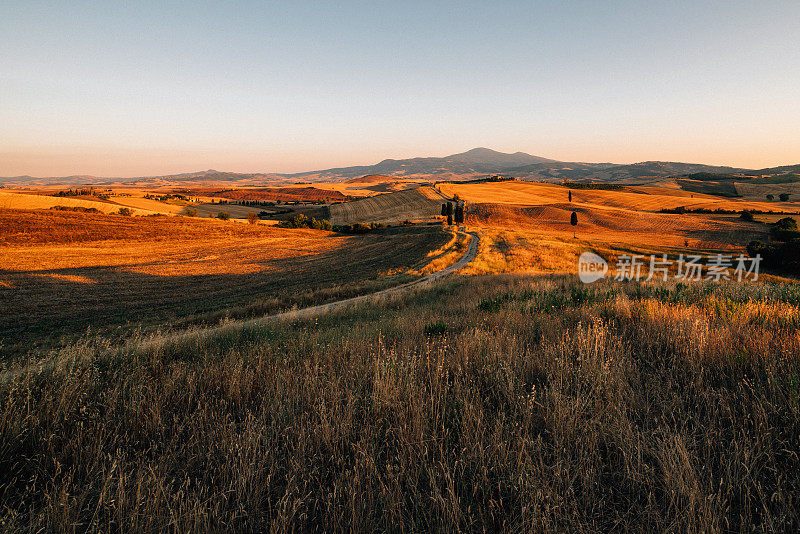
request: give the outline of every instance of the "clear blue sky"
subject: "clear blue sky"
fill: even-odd
[[[0,11],[0,175],[59,175],[77,173],[125,176],[215,168],[238,171],[292,171],[375,162],[384,158],[447,154],[481,146],[566,160],[631,162],[652,159],[706,162],[756,167],[800,162],[800,1],[734,1],[417,2],[48,2],[3,0]]]

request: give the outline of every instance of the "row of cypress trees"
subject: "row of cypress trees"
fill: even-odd
[[[464,204],[460,202],[454,205],[452,202],[442,203],[441,216],[447,216],[448,220],[448,225],[457,224],[462,224],[464,221]]]

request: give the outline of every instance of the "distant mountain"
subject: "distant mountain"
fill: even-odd
[[[465,152],[443,157],[422,157],[396,160],[386,159],[375,165],[336,168],[292,174],[287,176],[300,178],[312,176],[320,180],[339,180],[359,177],[365,175],[386,175],[400,177],[419,175],[430,175],[436,178],[445,175],[485,174],[500,173],[508,169],[525,165],[545,163],[557,163],[553,160],[520,152],[509,154],[485,148],[476,148]]]
[[[647,182],[648,178],[679,177],[700,173],[727,174],[771,175],[800,172],[800,164],[757,170],[751,170],[731,167],[677,162],[649,161],[631,164],[564,162],[520,152],[504,153],[481,147],[443,157],[422,157],[403,159],[386,159],[374,165],[343,167],[289,174],[263,173],[233,173],[213,170],[168,175],[128,178],[106,178],[91,176],[77,176],[42,178],[23,176],[0,179],[0,184],[22,186],[37,186],[55,184],[67,186],[84,185],[96,186],[122,184],[146,187],[186,187],[190,184],[230,183],[233,187],[295,184],[325,181],[351,181],[355,183],[374,183],[413,178],[444,180],[485,177],[497,174],[520,179],[552,182],[573,181],[589,181],[635,183]]]
[[[182,185],[196,183],[236,182],[241,184],[256,185],[269,181],[273,181],[280,177],[274,174],[258,173],[240,173],[222,172],[211,169],[203,171],[165,175],[123,178],[109,177],[99,177],[87,175],[75,175],[63,177],[34,177],[28,176],[0,177],[0,184],[22,186],[40,186],[56,184],[66,186],[89,185],[96,186],[125,184],[126,185]]]
[[[789,165],[770,168],[761,169],[753,171],[753,174],[762,175],[789,174],[788,173],[796,174],[800,174],[800,164],[795,165]]]
[[[729,167],[673,162],[648,161],[631,164],[618,165],[607,163],[574,163],[562,162],[555,164],[536,164],[513,168],[506,171],[509,175],[521,178],[554,181],[609,181],[628,180],[637,178],[660,177],[698,173],[719,173],[734,174],[749,171],[742,169]]]

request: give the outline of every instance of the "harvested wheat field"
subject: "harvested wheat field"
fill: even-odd
[[[755,239],[764,239],[768,230],[763,224],[742,221],[738,216],[734,215],[671,214],[598,207],[592,205],[563,203],[536,207],[521,208],[492,204],[473,204],[468,207],[468,223],[480,226],[505,228],[572,239],[573,231],[583,241],[644,245],[655,245],[665,247],[686,247],[688,241],[694,248],[709,249],[740,249],[748,242]],[[578,213],[578,225],[573,228],[569,222],[572,212]]]
[[[124,205],[108,202],[66,197],[57,197],[46,195],[15,193],[0,191],[0,209],[22,209],[26,210],[37,209],[49,209],[53,207],[61,206],[72,208],[93,208],[103,213],[111,213],[119,211]],[[155,211],[147,209],[133,208],[133,212],[136,214],[146,215],[156,213]]]
[[[798,205],[791,203],[730,199],[702,193],[693,193],[661,187],[651,188],[644,186],[625,186],[622,190],[572,189],[573,204],[640,211],[656,211],[681,207],[688,209],[702,209],[736,211],[748,210],[767,211],[798,211]],[[442,183],[437,186],[445,195],[451,196],[455,195],[469,202],[503,204],[520,207],[567,203],[568,188],[556,185],[517,181],[508,182],[469,184],[452,184]]]
[[[431,186],[423,186],[413,189],[383,194],[348,202],[329,206],[330,219],[333,224],[347,224],[377,222],[384,223],[399,223],[405,220],[430,220],[441,214],[442,203],[448,200]]]
[[[9,350],[18,342],[69,333],[81,334],[89,327],[119,326],[137,322],[149,324],[215,320],[264,314],[289,307],[344,297],[397,282],[405,271],[429,263],[428,254],[448,242],[452,237],[438,228],[422,227],[397,229],[361,236],[343,236],[318,230],[286,229],[213,220],[167,217],[129,217],[57,211],[0,210],[0,330],[4,339],[2,349]]]

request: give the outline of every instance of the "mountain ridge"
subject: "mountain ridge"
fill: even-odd
[[[800,165],[787,165],[755,170],[735,167],[652,160],[628,164],[577,162],[565,162],[521,152],[504,153],[481,146],[466,151],[441,157],[419,157],[400,159],[387,158],[376,164],[333,168],[295,173],[236,173],[209,169],[202,171],[125,178],[96,176],[77,174],[61,177],[34,177],[27,175],[0,178],[0,184],[25,186],[48,185],[110,185],[115,184],[134,185],[177,184],[211,182],[231,182],[242,186],[272,183],[289,183],[300,180],[307,182],[344,182],[366,176],[383,176],[400,180],[411,178],[445,181],[452,179],[498,174],[521,179],[556,182],[567,181],[613,181],[653,177],[679,176],[696,173],[748,174],[775,174],[800,169]]]

